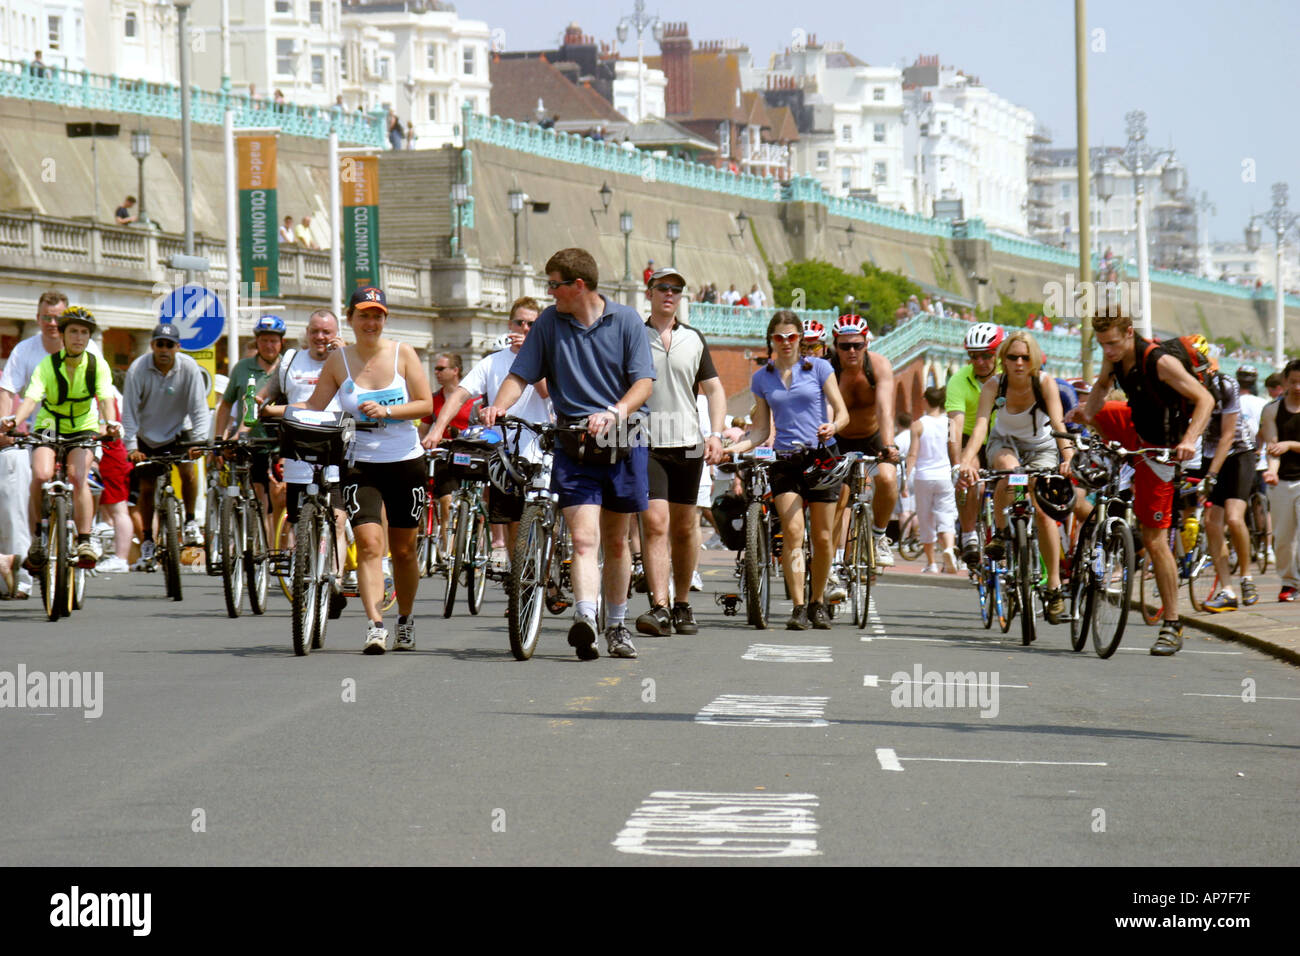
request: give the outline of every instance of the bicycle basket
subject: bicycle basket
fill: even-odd
[[[323,412],[289,407],[286,411],[280,427],[280,453],[284,458],[322,465],[342,465],[349,445],[353,439],[355,430],[354,420],[340,412]]]

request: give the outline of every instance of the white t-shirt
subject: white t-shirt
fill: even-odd
[[[766,299],[765,295],[761,289],[756,289],[749,294],[749,302],[752,307],[763,308],[766,303]]]
[[[17,412],[18,406],[36,368],[50,353],[46,351],[41,335],[37,334],[22,341],[14,347],[0,377],[0,387],[9,391],[15,396],[13,413]],[[100,346],[92,339],[88,346],[88,351],[96,355],[99,362],[105,360]],[[28,420],[29,427],[34,426],[35,411]],[[118,406],[120,415],[121,404],[119,397]]]
[[[509,374],[517,354],[508,348],[490,354],[474,366],[459,385],[468,392],[471,400],[480,395],[485,395],[489,403],[493,402],[502,385]],[[527,385],[519,398],[509,411],[510,415],[538,424],[549,423],[552,417],[550,400],[540,396],[532,385]],[[533,461],[540,460],[536,436],[526,430],[522,432],[520,453],[526,458]]]
[[[951,469],[948,454],[949,423],[946,415],[938,416],[925,415],[920,418],[920,436],[914,476],[916,480],[951,480]]]
[[[277,370],[280,383],[290,404],[306,401],[313,393],[326,359],[314,360],[306,349],[294,349],[288,357],[288,363]],[[296,460],[283,459],[284,480],[289,483],[306,484],[312,480],[312,465]],[[331,399],[326,411],[339,411],[336,399]],[[331,474],[332,480],[337,480],[337,474]]]
[[[1243,423],[1242,433],[1252,445],[1256,441],[1259,431],[1263,409],[1268,404],[1268,400],[1260,396],[1243,393],[1239,396],[1240,412]],[[1265,470],[1267,466],[1266,452],[1262,447],[1259,452],[1256,470]]]

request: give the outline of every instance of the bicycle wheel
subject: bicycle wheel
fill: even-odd
[[[744,572],[744,583],[747,623],[759,629],[766,629],[770,609],[771,585],[770,538],[760,502],[752,502],[747,509],[744,522],[746,540]]]
[[[851,535],[849,542],[852,558],[850,589],[854,607],[854,625],[859,628],[865,627],[869,618],[872,580],[874,573],[875,550],[870,516],[865,507],[859,506],[854,509],[851,519]]]
[[[1148,554],[1143,558],[1139,575],[1139,595],[1142,617],[1145,624],[1149,626],[1154,626],[1160,622],[1163,612],[1163,603],[1155,576],[1153,565]]]
[[[919,521],[915,514],[911,514],[899,529],[899,553],[905,560],[914,561],[921,555],[922,547],[919,538]]]
[[[537,645],[543,608],[546,602],[546,585],[552,548],[552,530],[547,528],[545,510],[541,505],[531,504],[526,506],[520,518],[510,574],[511,585],[508,594],[508,633],[511,652],[515,659],[522,661],[530,659]]]
[[[262,615],[266,609],[269,577],[264,512],[259,501],[245,503],[248,540],[244,557],[244,567],[246,575],[250,609],[254,615]]]
[[[1247,506],[1247,517],[1250,528],[1251,555],[1258,567],[1258,573],[1262,575],[1266,573],[1269,565],[1267,524],[1269,512],[1267,498],[1258,492],[1251,493]]]
[[[182,589],[180,551],[180,526],[179,503],[171,498],[167,498],[164,510],[163,545],[158,551],[163,557],[167,591],[168,595],[175,601],[182,601]]]
[[[1087,641],[1093,609],[1094,591],[1092,585],[1093,570],[1092,557],[1092,540],[1097,519],[1091,515],[1088,523],[1080,531],[1072,562],[1069,591],[1070,603],[1070,640],[1072,649],[1077,652],[1082,650]]]
[[[336,532],[333,522],[332,508],[318,512],[316,521],[317,533],[320,541],[316,550],[316,579],[318,583],[316,617],[311,646],[314,651],[324,646],[328,620],[340,616],[342,608],[335,605],[335,594],[341,592],[341,580],[335,572],[336,550]]]
[[[319,581],[317,574],[317,554],[321,545],[315,505],[305,501],[300,511],[296,537],[297,545],[293,571],[292,624],[292,639],[295,656],[305,656],[310,652],[314,635],[319,605],[318,599]]]
[[[1038,572],[1037,562],[1034,558],[1029,542],[1026,526],[1024,520],[1013,520],[1014,527],[1013,538],[1016,590],[1021,620],[1022,645],[1030,645],[1035,639],[1035,615],[1033,603],[1034,588]]]
[[[66,536],[63,531],[67,518],[68,502],[63,497],[55,497],[51,502],[48,516],[46,539],[46,561],[41,578],[45,607],[48,619],[54,621],[67,614],[68,603],[67,588],[67,569],[70,559],[66,546]]]
[[[221,493],[220,487],[214,482],[210,482],[206,487],[204,525],[203,529],[205,569],[206,575],[215,576],[220,574],[221,549],[220,545]],[[290,597],[287,583],[285,587],[286,597]]]
[[[1005,570],[990,563],[988,572],[993,592],[995,614],[1001,633],[1008,633],[1014,616],[1014,609],[1010,603]]]
[[[447,570],[446,587],[444,596],[443,617],[449,619],[453,610],[459,579],[465,564],[465,549],[469,523],[469,501],[459,497],[452,515],[454,530],[452,560]]]
[[[481,511],[477,511],[472,521],[471,532],[471,539],[468,546],[469,559],[466,572],[466,584],[469,609],[472,615],[477,615],[481,610],[487,577],[487,568],[491,555],[491,531],[486,522],[486,515]]]
[[[1214,593],[1213,589],[1204,591],[1207,580],[1213,586],[1217,578],[1213,569],[1213,563],[1209,555],[1205,532],[1202,525],[1193,548],[1186,557],[1187,565],[1186,574],[1189,598],[1193,608],[1199,612],[1204,612],[1204,597],[1207,593],[1212,598]]]
[[[295,527],[288,522],[287,512],[282,512],[275,531],[275,550],[280,551],[290,550]],[[292,549],[287,573],[276,575],[278,581],[286,599],[292,602],[293,598],[293,569],[296,558],[296,547]]]
[[[1113,521],[1107,530],[1102,555],[1102,572],[1097,578],[1091,627],[1094,647],[1099,657],[1105,659],[1113,655],[1121,642],[1129,608],[1133,577],[1134,546],[1131,531],[1128,526],[1118,521]]]
[[[243,592],[244,578],[242,571],[242,554],[245,537],[244,528],[244,513],[237,497],[227,495],[222,497],[221,510],[221,573],[224,597],[228,616],[235,619],[240,616]]]

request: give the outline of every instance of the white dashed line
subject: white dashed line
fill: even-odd
[[[786,645],[752,644],[741,659],[762,662],[789,663],[833,663],[830,646],[808,646]]]
[[[780,727],[825,727],[830,723],[823,718],[828,697],[775,696],[730,694],[720,696],[700,711],[694,719],[697,723],[714,725]]]
[[[619,852],[642,855],[725,858],[733,859],[820,856],[815,836],[819,829],[814,812],[820,804],[817,795],[798,793],[720,793],[655,791],[635,810],[612,844]]]

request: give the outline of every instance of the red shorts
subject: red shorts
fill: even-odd
[[[1144,457],[1135,461],[1134,492],[1134,513],[1141,525],[1151,528],[1167,529],[1171,524],[1174,489],[1173,479],[1162,479],[1154,469],[1172,469],[1172,466],[1157,466]],[[1120,442],[1125,448],[1138,449],[1151,446],[1139,437],[1133,425],[1131,411],[1126,402],[1107,402],[1096,418],[1096,428],[1106,440]]]
[[[112,442],[103,444],[102,449],[102,458],[99,464],[99,470],[103,490],[100,504],[107,505],[128,501],[129,478],[132,466],[128,459],[124,444],[120,438]]]

